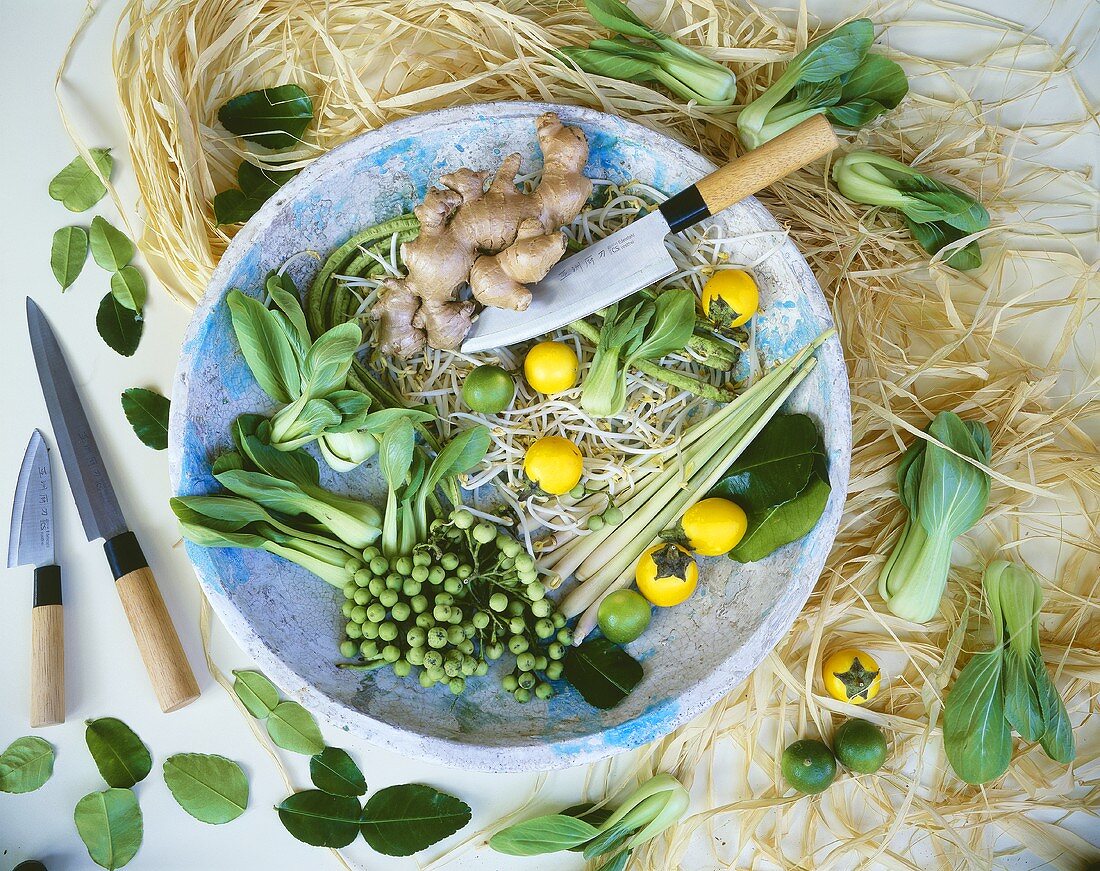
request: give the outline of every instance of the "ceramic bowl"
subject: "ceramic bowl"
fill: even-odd
[[[851,436],[847,377],[839,343],[833,338],[819,350],[819,366],[790,399],[787,408],[812,414],[825,435],[833,495],[813,532],[758,563],[740,566],[724,558],[705,560],[699,591],[684,605],[657,611],[648,631],[629,649],[645,666],[645,677],[630,696],[614,710],[595,710],[567,685],[548,702],[516,703],[493,676],[470,681],[463,696],[397,679],[388,671],[363,673],[335,668],[342,594],[296,566],[264,553],[187,546],[201,584],[227,629],[282,691],[337,727],[398,752],[461,767],[493,771],[543,770],[580,764],[652,741],[693,718],[743,680],[789,629],[821,571],[838,526],[848,478]],[[173,489],[182,496],[217,490],[208,470],[212,457],[229,446],[229,424],[238,414],[272,409],[239,354],[223,297],[233,287],[257,294],[267,272],[302,250],[329,251],[358,230],[409,210],[442,174],[462,166],[492,170],[512,151],[525,155],[524,171],[540,165],[533,120],[548,109],[585,131],[590,145],[589,177],[640,181],[676,193],[714,168],[707,160],[678,142],[631,122],[589,109],[522,102],[464,106],[412,117],[362,135],[324,155],[272,197],[230,244],[192,321],[182,351],[172,402],[170,455]],[[726,236],[749,236],[736,245],[736,255],[749,262],[773,250],[754,270],[763,294],[755,341],[766,365],[785,358],[832,324],[829,309],[804,259],[788,240],[765,208],[749,198],[713,219]],[[382,492],[373,464],[353,474],[325,478],[333,489],[375,497]],[[296,259],[292,274],[303,287],[318,266],[313,257]]]

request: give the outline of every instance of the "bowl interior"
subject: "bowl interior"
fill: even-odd
[[[787,631],[817,578],[835,534],[847,484],[851,434],[846,374],[838,343],[831,339],[819,352],[820,365],[791,398],[787,408],[811,414],[825,434],[833,491],[825,514],[811,534],[759,563],[741,566],[723,558],[705,560],[698,594],[680,607],[657,610],[650,628],[630,649],[645,664],[645,679],[623,703],[609,712],[593,709],[566,685],[548,702],[515,703],[493,676],[471,682],[462,697],[397,679],[388,671],[364,674],[335,667],[342,595],[300,568],[264,553],[188,547],[203,586],[228,629],[285,692],[343,728],[404,753],[486,770],[531,770],[576,764],[652,740],[692,717],[742,680]],[[171,459],[174,490],[179,494],[210,493],[218,488],[208,471],[212,458],[229,446],[229,424],[238,414],[272,409],[238,352],[223,295],[233,287],[257,294],[266,273],[301,251],[327,252],[358,230],[410,209],[442,173],[464,166],[492,170],[513,150],[525,155],[523,172],[540,165],[533,120],[549,107],[584,129],[590,143],[589,177],[618,180],[638,179],[670,193],[682,189],[713,168],[705,159],[676,142],[632,123],[587,109],[527,103],[504,103],[451,109],[399,121],[336,148],[280,191],[234,239],[194,317],[183,351],[172,404]],[[741,238],[729,246],[733,259],[749,263],[771,251],[754,269],[762,292],[755,343],[766,365],[787,357],[831,324],[828,308],[804,260],[763,207],[750,198],[713,219],[715,233]],[[348,476],[328,476],[329,487],[370,497],[383,492],[373,464]],[[291,273],[303,288],[319,265],[314,257],[299,257]]]

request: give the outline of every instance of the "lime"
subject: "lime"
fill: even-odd
[[[605,636],[611,641],[618,644],[626,644],[639,638],[649,624],[651,617],[651,605],[639,592],[628,589],[614,591],[602,601],[598,610],[598,625]]]
[[[509,406],[514,396],[515,385],[511,375],[499,366],[493,365],[483,365],[475,368],[467,376],[462,387],[462,396],[467,406],[473,411],[488,414],[499,413]]]
[[[887,741],[881,730],[875,724],[862,719],[854,718],[844,722],[834,731],[833,748],[837,759],[848,768],[858,773],[869,774],[875,772],[884,764],[887,754]]]
[[[781,767],[784,779],[798,791],[809,794],[815,794],[824,791],[834,780],[836,773],[836,762],[832,752],[823,742],[815,739],[805,739],[794,742],[785,749],[782,756]]]

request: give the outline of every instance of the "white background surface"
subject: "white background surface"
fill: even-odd
[[[30,294],[43,306],[61,338],[122,504],[157,576],[203,690],[200,700],[171,716],[159,713],[119,604],[99,543],[86,542],[55,451],[54,464],[58,553],[65,577],[68,722],[40,732],[57,750],[56,774],[44,788],[28,795],[0,795],[0,871],[28,858],[39,858],[53,871],[92,867],[72,823],[72,810],[81,795],[104,787],[83,741],[83,719],[111,715],[125,720],[146,741],[154,757],[154,772],[136,788],[145,817],[144,845],[130,867],[137,869],[278,869],[339,867],[327,852],[302,845],[287,834],[269,808],[287,794],[277,772],[224,692],[205,672],[197,627],[199,599],[191,568],[173,530],[165,455],[145,448],[136,439],[122,415],[118,395],[131,385],[168,391],[189,313],[152,288],[142,342],[134,358],[122,359],[102,343],[94,328],[95,311],[108,286],[107,275],[89,259],[79,280],[62,297],[49,269],[49,242],[56,227],[88,221],[94,212],[117,219],[107,199],[87,215],[72,215],[45,193],[50,177],[75,154],[57,116],[51,91],[54,72],[83,5],[73,0],[2,0],[0,7],[0,70],[5,106],[0,127],[0,268],[3,280],[0,301],[0,509],[5,514],[29,431],[38,426],[53,441],[25,335],[24,296]],[[326,730],[328,743],[348,748],[361,764],[372,791],[395,782],[423,781],[461,796],[475,808],[474,826],[483,825],[521,805],[535,782],[534,776],[460,772],[397,757]],[[90,143],[115,148],[115,178],[125,200],[135,196],[108,62],[111,33],[121,1],[105,2],[77,56],[68,84],[73,100],[87,107],[76,118]],[[158,771],[168,754],[187,751],[224,754],[243,763],[252,783],[249,811],[229,826],[212,827],[191,819],[173,802]],[[26,718],[31,570],[10,569],[0,587],[0,747],[29,731]],[[1037,25],[1041,34],[1060,42],[1086,7],[1091,24],[1076,32],[1095,39],[1098,4],[1063,0],[1051,12],[1044,3],[970,0],[969,4]],[[580,868],[578,858],[510,860],[485,850],[455,862],[448,868],[509,869]],[[553,775],[546,796],[571,804],[581,792],[583,770]],[[367,868],[414,868],[417,863],[376,856],[361,844],[351,852]],[[241,651],[220,635],[214,651],[224,669],[250,666]],[[1100,52],[1092,51],[1081,78],[1100,91]],[[298,787],[309,786],[305,759],[291,759]],[[835,4],[810,3],[832,20],[842,12]],[[1080,164],[1096,163],[1096,152],[1078,150]]]

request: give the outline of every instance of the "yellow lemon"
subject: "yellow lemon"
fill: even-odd
[[[746,271],[734,269],[724,269],[714,273],[704,285],[702,293],[702,307],[704,312],[711,321],[723,327],[736,327],[747,323],[759,308],[759,294],[757,285],[752,275]]]
[[[690,551],[677,544],[663,543],[649,548],[642,556],[637,564],[635,578],[639,590],[652,604],[663,607],[670,607],[681,603],[691,596],[698,584],[698,567]]]
[[[572,346],[559,342],[544,341],[534,345],[527,353],[524,363],[524,374],[529,385],[535,390],[544,394],[555,394],[572,388],[576,383],[579,367],[579,360]]]
[[[536,441],[528,448],[524,461],[524,472],[531,481],[546,493],[553,495],[562,495],[573,489],[581,479],[583,468],[583,460],[579,449],[574,443],[560,436],[544,436]]]
[[[877,695],[881,685],[881,671],[875,659],[865,652],[857,649],[845,648],[829,655],[823,662],[822,675],[827,692],[835,699],[859,705],[865,703]]]
[[[713,497],[701,500],[693,505],[683,516],[680,526],[689,547],[698,554],[705,556],[714,556],[725,554],[739,543],[746,531],[747,519],[745,512],[739,505],[723,498]]]

